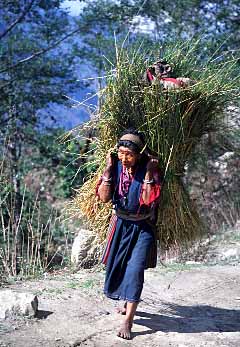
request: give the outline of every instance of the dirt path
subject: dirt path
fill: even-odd
[[[48,277],[44,280],[21,283],[10,287],[20,290],[29,290],[37,294],[39,298],[39,311],[37,319],[20,321],[0,322],[0,346],[17,347],[57,347],[78,346],[101,347],[105,346],[112,347],[128,346],[149,347],[203,347],[218,346],[240,347],[240,265],[237,266],[216,266],[208,267],[202,266],[181,270],[177,269],[172,266],[166,269],[161,267],[146,272],[145,285],[142,297],[143,300],[139,306],[134,322],[133,337],[131,341],[122,340],[115,335],[121,318],[115,311],[117,303],[107,299],[102,294],[102,286],[104,278],[104,272],[90,272],[82,271],[76,274],[66,274]]]

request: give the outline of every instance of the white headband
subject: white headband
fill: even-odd
[[[130,134],[126,134],[122,136],[119,141],[130,141],[137,145],[141,151],[144,147],[145,147],[143,143],[139,137],[138,135]]]

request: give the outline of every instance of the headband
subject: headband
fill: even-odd
[[[137,145],[141,151],[144,147],[145,147],[143,143],[139,137],[138,135],[130,134],[126,134],[122,136],[119,141],[130,141]]]

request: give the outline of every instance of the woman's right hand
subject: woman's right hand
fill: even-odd
[[[114,152],[112,152],[112,150],[108,152],[106,158],[107,168],[111,169],[113,168],[116,161],[116,156]]]

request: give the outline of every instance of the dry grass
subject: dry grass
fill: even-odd
[[[109,72],[102,102],[101,115],[95,125],[99,134],[97,142],[96,156],[99,166],[97,174],[83,185],[76,196],[70,207],[70,212],[76,213],[80,209],[82,214],[88,218],[91,228],[105,238],[110,213],[110,205],[105,205],[96,201],[95,190],[97,179],[104,168],[106,154],[109,149],[113,148],[122,131],[127,128],[134,127],[144,133],[148,147],[158,156],[164,179],[161,202],[158,211],[157,231],[162,248],[177,247],[181,244],[185,244],[202,234],[204,227],[182,181],[185,167],[196,145],[204,134],[219,128],[223,119],[223,113],[227,106],[235,102],[239,95],[239,72],[237,72],[237,60],[232,57],[226,57],[217,63],[215,57],[203,63],[199,57],[199,42],[190,42],[165,47],[164,58],[173,66],[176,77],[189,77],[197,82],[190,87],[172,90],[165,90],[159,85],[145,86],[142,77],[147,65],[151,63],[151,56],[146,64],[146,54],[133,51],[117,50],[116,59],[116,67]]]

